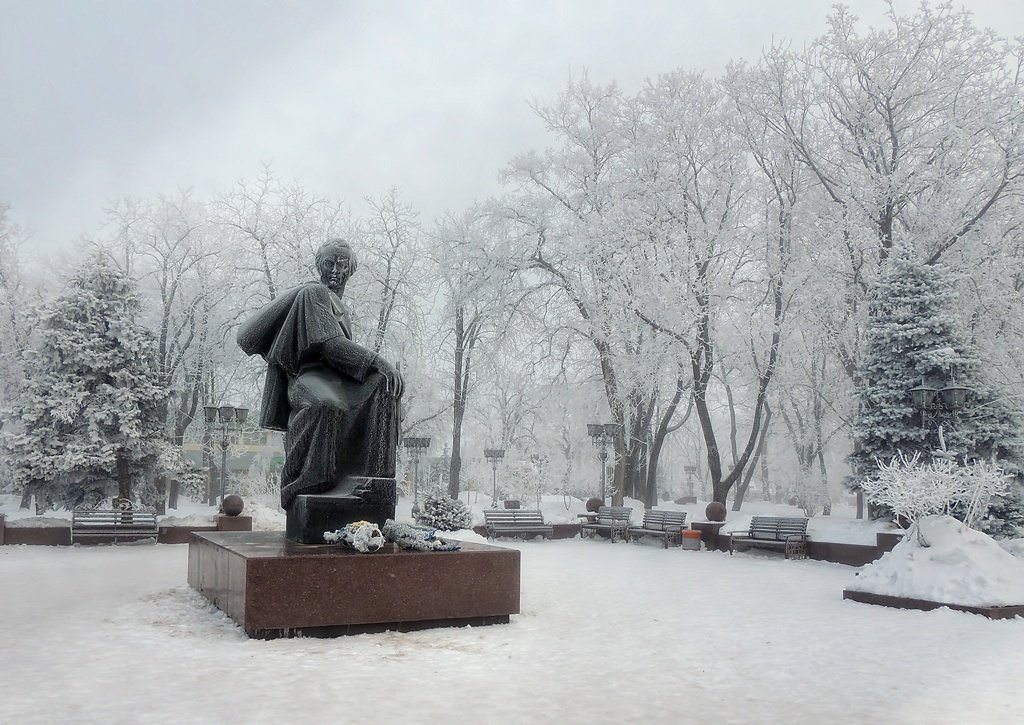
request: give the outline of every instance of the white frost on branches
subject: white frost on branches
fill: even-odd
[[[980,461],[961,466],[949,458],[938,458],[926,463],[921,462],[919,452],[909,458],[902,451],[888,462],[878,461],[879,472],[875,477],[865,480],[862,485],[865,495],[870,502],[890,509],[895,515],[905,517],[912,525],[927,515],[942,514],[954,516],[970,527],[974,528],[992,496],[1004,493],[1009,487],[1011,476],[992,463]]]

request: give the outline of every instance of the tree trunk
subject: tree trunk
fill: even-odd
[[[732,510],[737,512],[740,511],[746,493],[748,489],[753,476],[754,472],[763,456],[767,434],[772,416],[772,411],[766,402],[765,407],[765,417],[760,431],[759,440],[752,459],[744,474],[741,484],[737,487]]]
[[[767,502],[771,501],[770,482],[767,456],[762,456],[760,460],[762,491],[763,500]]]
[[[823,505],[823,516],[829,516],[831,513],[831,499],[828,492],[828,479],[827,470],[823,453],[823,450],[819,442],[817,453],[822,484],[825,493],[825,497]]]
[[[157,515],[162,515],[166,514],[167,504],[168,479],[165,477],[160,477],[156,487],[160,497],[155,503],[155,507]]]
[[[116,459],[116,472],[118,487],[118,496],[123,499],[131,500],[132,496],[131,485],[130,471],[127,459],[122,455],[119,454]]]
[[[683,425],[692,413],[693,401],[691,397],[685,414],[679,424],[671,428],[671,421],[674,416],[686,386],[683,376],[681,374],[677,380],[676,390],[660,421],[651,443],[650,447],[647,473],[649,490],[656,490],[658,466],[662,449],[668,434]]]
[[[479,336],[480,322],[479,312],[475,310],[469,325],[465,324],[465,306],[460,306],[456,309],[455,326],[455,356],[453,390],[453,419],[452,448],[449,471],[448,492],[450,498],[455,499],[459,498],[461,483],[461,437],[468,395],[473,349]]]

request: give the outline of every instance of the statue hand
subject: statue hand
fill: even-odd
[[[400,372],[397,368],[378,355],[373,364],[373,368],[382,374],[386,379],[388,388],[396,398],[401,397],[404,391],[404,381]]]

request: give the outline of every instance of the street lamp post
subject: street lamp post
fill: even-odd
[[[591,437],[594,445],[597,448],[599,457],[601,461],[601,498],[603,503],[606,499],[606,484],[607,468],[606,464],[608,456],[608,443],[613,440],[618,431],[619,427],[617,423],[591,423],[587,425],[588,433]]]
[[[543,477],[545,465],[548,461],[547,456],[535,453],[530,456],[530,461],[533,469],[537,476],[536,489],[536,504],[538,511],[541,507],[544,479]]]
[[[496,473],[498,464],[505,454],[505,449],[493,449],[489,448],[484,450],[484,456],[492,464],[492,499],[491,508],[497,508],[496,481]]]
[[[697,471],[697,465],[684,465],[684,471],[687,477],[688,496],[695,497],[695,488],[694,477]]]
[[[230,444],[229,433],[239,431],[247,419],[248,409],[234,406],[204,406],[205,420],[208,429],[219,423],[220,435],[220,444],[222,457],[219,480],[219,495],[221,506],[226,492],[227,478],[227,471],[226,467],[227,453]]]
[[[419,512],[418,498],[419,462],[422,455],[429,447],[431,442],[431,437],[403,437],[402,442],[403,446],[414,456],[414,500],[412,508],[412,512],[415,516]]]

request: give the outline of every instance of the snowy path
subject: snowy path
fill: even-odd
[[[1011,722],[1024,706],[1024,620],[994,621],[944,610],[928,613],[891,610],[841,601],[841,592],[855,570],[840,565],[786,561],[772,555],[699,553],[603,542],[572,540],[515,545],[523,551],[522,613],[511,625],[317,640],[251,641],[186,586],[187,546],[160,545],[78,548],[0,546],[0,616],[4,657],[0,688],[0,722],[192,723],[325,721],[390,723],[653,722],[930,722]],[[595,584],[589,571],[604,571],[612,584]],[[517,702],[496,715],[492,702]]]

